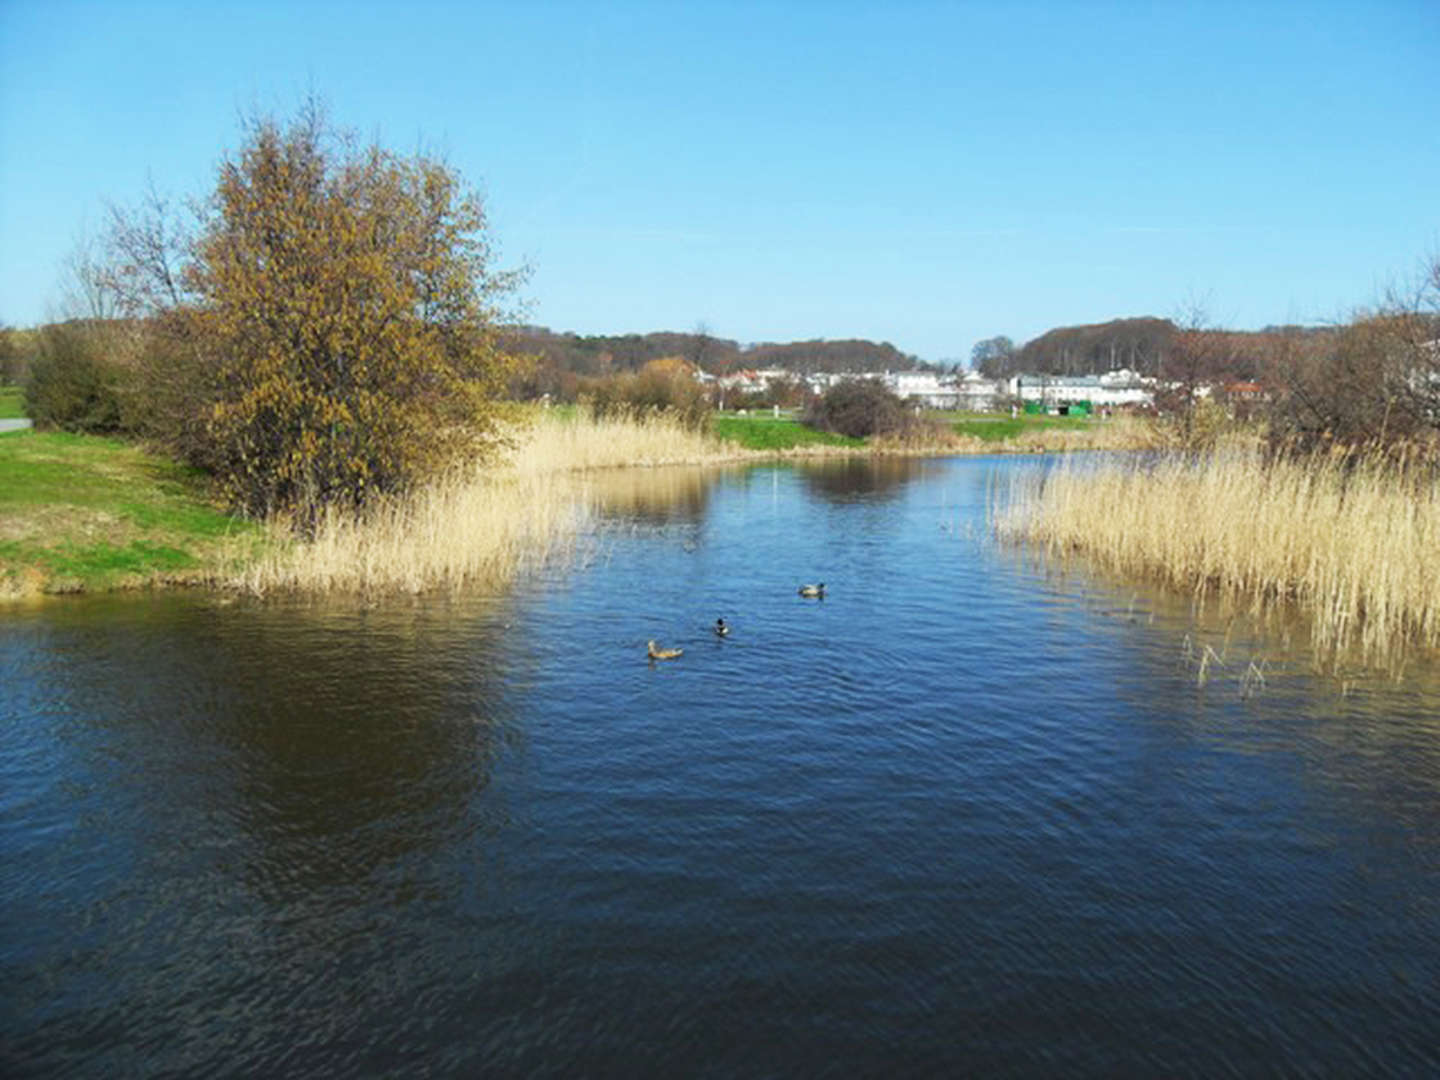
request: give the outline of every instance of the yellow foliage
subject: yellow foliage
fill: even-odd
[[[491,404],[508,378],[508,363],[492,333],[494,298],[516,282],[490,269],[483,208],[448,167],[422,157],[404,159],[378,148],[333,147],[319,122],[309,117],[284,130],[269,121],[257,124],[239,157],[222,165],[209,224],[197,243],[187,285],[199,299],[187,312],[189,339],[208,357],[217,390],[206,425],[214,467],[230,500],[255,515],[325,507],[362,508],[379,494],[404,490],[462,460],[484,455],[497,443]]]

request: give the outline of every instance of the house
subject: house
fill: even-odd
[[[953,409],[958,407],[959,393],[953,378],[931,372],[914,371],[910,372],[886,372],[880,380],[900,398],[924,407],[940,409]]]
[[[1118,371],[1101,375],[1066,376],[1037,373],[1023,373],[1010,378],[1007,389],[1010,396],[1028,404],[1033,403],[1046,411],[1066,409],[1072,404],[1088,403],[1091,408],[1111,408],[1152,405],[1154,398],[1154,382],[1127,371]]]

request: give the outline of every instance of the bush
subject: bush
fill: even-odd
[[[660,413],[675,417],[685,428],[696,431],[706,430],[710,420],[710,407],[704,392],[697,382],[687,372],[669,367],[662,362],[652,362],[637,372],[592,379],[585,382],[583,392],[597,418],[638,416]]]
[[[114,433],[123,429],[121,403],[128,375],[111,357],[112,336],[103,324],[87,320],[48,325],[40,333],[38,354],[33,358],[25,391],[26,411],[38,427],[82,433]]]
[[[812,427],[855,438],[864,438],[877,435],[905,435],[914,423],[913,413],[900,398],[875,379],[844,380],[833,386],[807,409],[804,420]]]
[[[25,348],[22,343],[22,335],[19,331],[0,325],[0,386],[18,385],[24,382],[28,374],[28,362]]]

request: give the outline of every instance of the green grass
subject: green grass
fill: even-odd
[[[23,418],[25,414],[23,407],[23,390],[17,386],[0,386],[0,419],[8,419]]]
[[[993,414],[967,414],[963,418],[951,420],[951,427],[957,434],[975,437],[988,442],[999,442],[1012,440],[1025,433],[1048,430],[1086,430],[1092,421],[1077,417],[1057,417],[1024,415],[1015,417]],[[945,419],[950,420],[951,416],[946,414]]]
[[[212,577],[226,569],[227,561],[263,542],[259,528],[217,510],[207,501],[204,477],[193,470],[146,453],[123,442],[92,436],[27,431],[0,435],[0,596],[43,591],[89,591],[143,585],[171,579]]]
[[[799,446],[822,444],[842,446],[862,446],[864,441],[817,430],[804,425],[792,418],[782,416],[719,414],[713,418],[713,431],[719,438],[736,443],[748,449],[769,451],[784,450]]]

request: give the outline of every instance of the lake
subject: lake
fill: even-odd
[[[1440,680],[1433,659],[1412,663],[1405,681],[1314,673],[1292,627],[1194,611],[1186,597],[1045,563],[990,536],[986,506],[1030,459],[958,458],[611,474],[597,479],[598,509],[575,556],[505,594],[327,602],[179,594],[77,598],[0,611],[1,1072],[8,1076],[311,1075],[772,1076],[1434,1074],[1440,1065]],[[675,662],[646,662],[650,638],[685,651]],[[797,596],[799,583],[826,581],[823,601]],[[722,615],[734,631],[721,641],[708,628]]]

